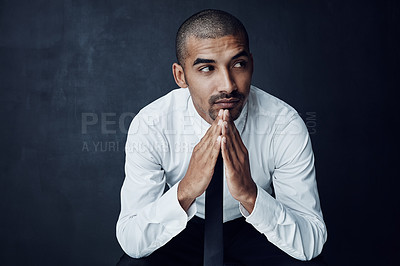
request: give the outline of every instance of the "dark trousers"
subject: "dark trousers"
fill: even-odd
[[[316,258],[310,261],[306,262],[299,261],[291,257],[269,242],[265,236],[260,233],[251,225],[245,222],[244,218],[239,218],[224,224],[224,265],[268,265],[272,266],[277,265],[287,266],[304,265],[325,265],[320,258]],[[195,216],[188,223],[186,228],[174,238],[147,257],[139,259],[134,259],[125,254],[120,259],[117,266],[150,265],[203,265],[204,231],[204,220]]]

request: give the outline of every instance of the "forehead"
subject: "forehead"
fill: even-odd
[[[219,38],[205,38],[205,39],[193,37],[194,36],[189,37],[186,43],[187,55],[188,55],[185,61],[191,61],[191,64],[197,58],[212,59],[216,60],[216,59],[224,57],[228,57],[229,58],[242,51],[247,49],[246,43],[245,39],[240,36],[227,35]]]

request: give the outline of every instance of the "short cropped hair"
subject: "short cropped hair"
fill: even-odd
[[[244,37],[248,51],[249,49],[249,40],[247,32],[243,24],[235,17],[229,13],[221,10],[207,9],[193,15],[183,22],[178,31],[176,37],[176,56],[179,64],[182,65],[188,54],[186,44],[188,37],[194,37],[202,39],[213,38],[218,38],[229,35]]]

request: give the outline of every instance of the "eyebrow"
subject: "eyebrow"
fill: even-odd
[[[207,63],[215,63],[215,60],[210,59],[206,59],[198,58],[194,61],[193,66],[194,66],[198,64]]]
[[[212,59],[208,59],[198,58],[194,61],[193,66],[194,66],[198,64],[207,63],[215,63],[216,61]],[[244,56],[248,57],[248,53],[246,51],[242,51],[240,52],[231,58],[231,60],[232,60],[236,59],[242,56]]]
[[[237,55],[233,56],[231,60],[237,59],[238,58],[242,56],[250,57],[249,56],[247,52],[248,51],[243,50],[244,51],[239,52]]]

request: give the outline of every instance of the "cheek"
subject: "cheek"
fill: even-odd
[[[212,82],[209,81],[211,80],[192,80],[189,86],[192,96],[196,98],[198,103],[200,103],[204,104],[204,103],[208,104],[208,101],[213,92],[212,86]]]
[[[202,86],[205,84],[197,84],[193,83],[189,85],[189,90],[193,99],[197,106],[204,110],[208,110],[209,106],[209,104],[208,102],[211,95],[206,88],[206,86]]]
[[[247,84],[251,82],[251,79],[252,75],[250,71],[248,71],[240,73],[237,77],[238,82],[240,82],[242,84]]]
[[[204,109],[208,109],[208,102],[211,95],[204,90],[204,88],[197,88],[197,93],[196,98],[197,96],[197,101]]]
[[[242,74],[237,76],[235,80],[235,82],[239,91],[242,93],[246,93],[249,89],[251,84],[251,79],[252,75],[248,73],[242,73]]]

